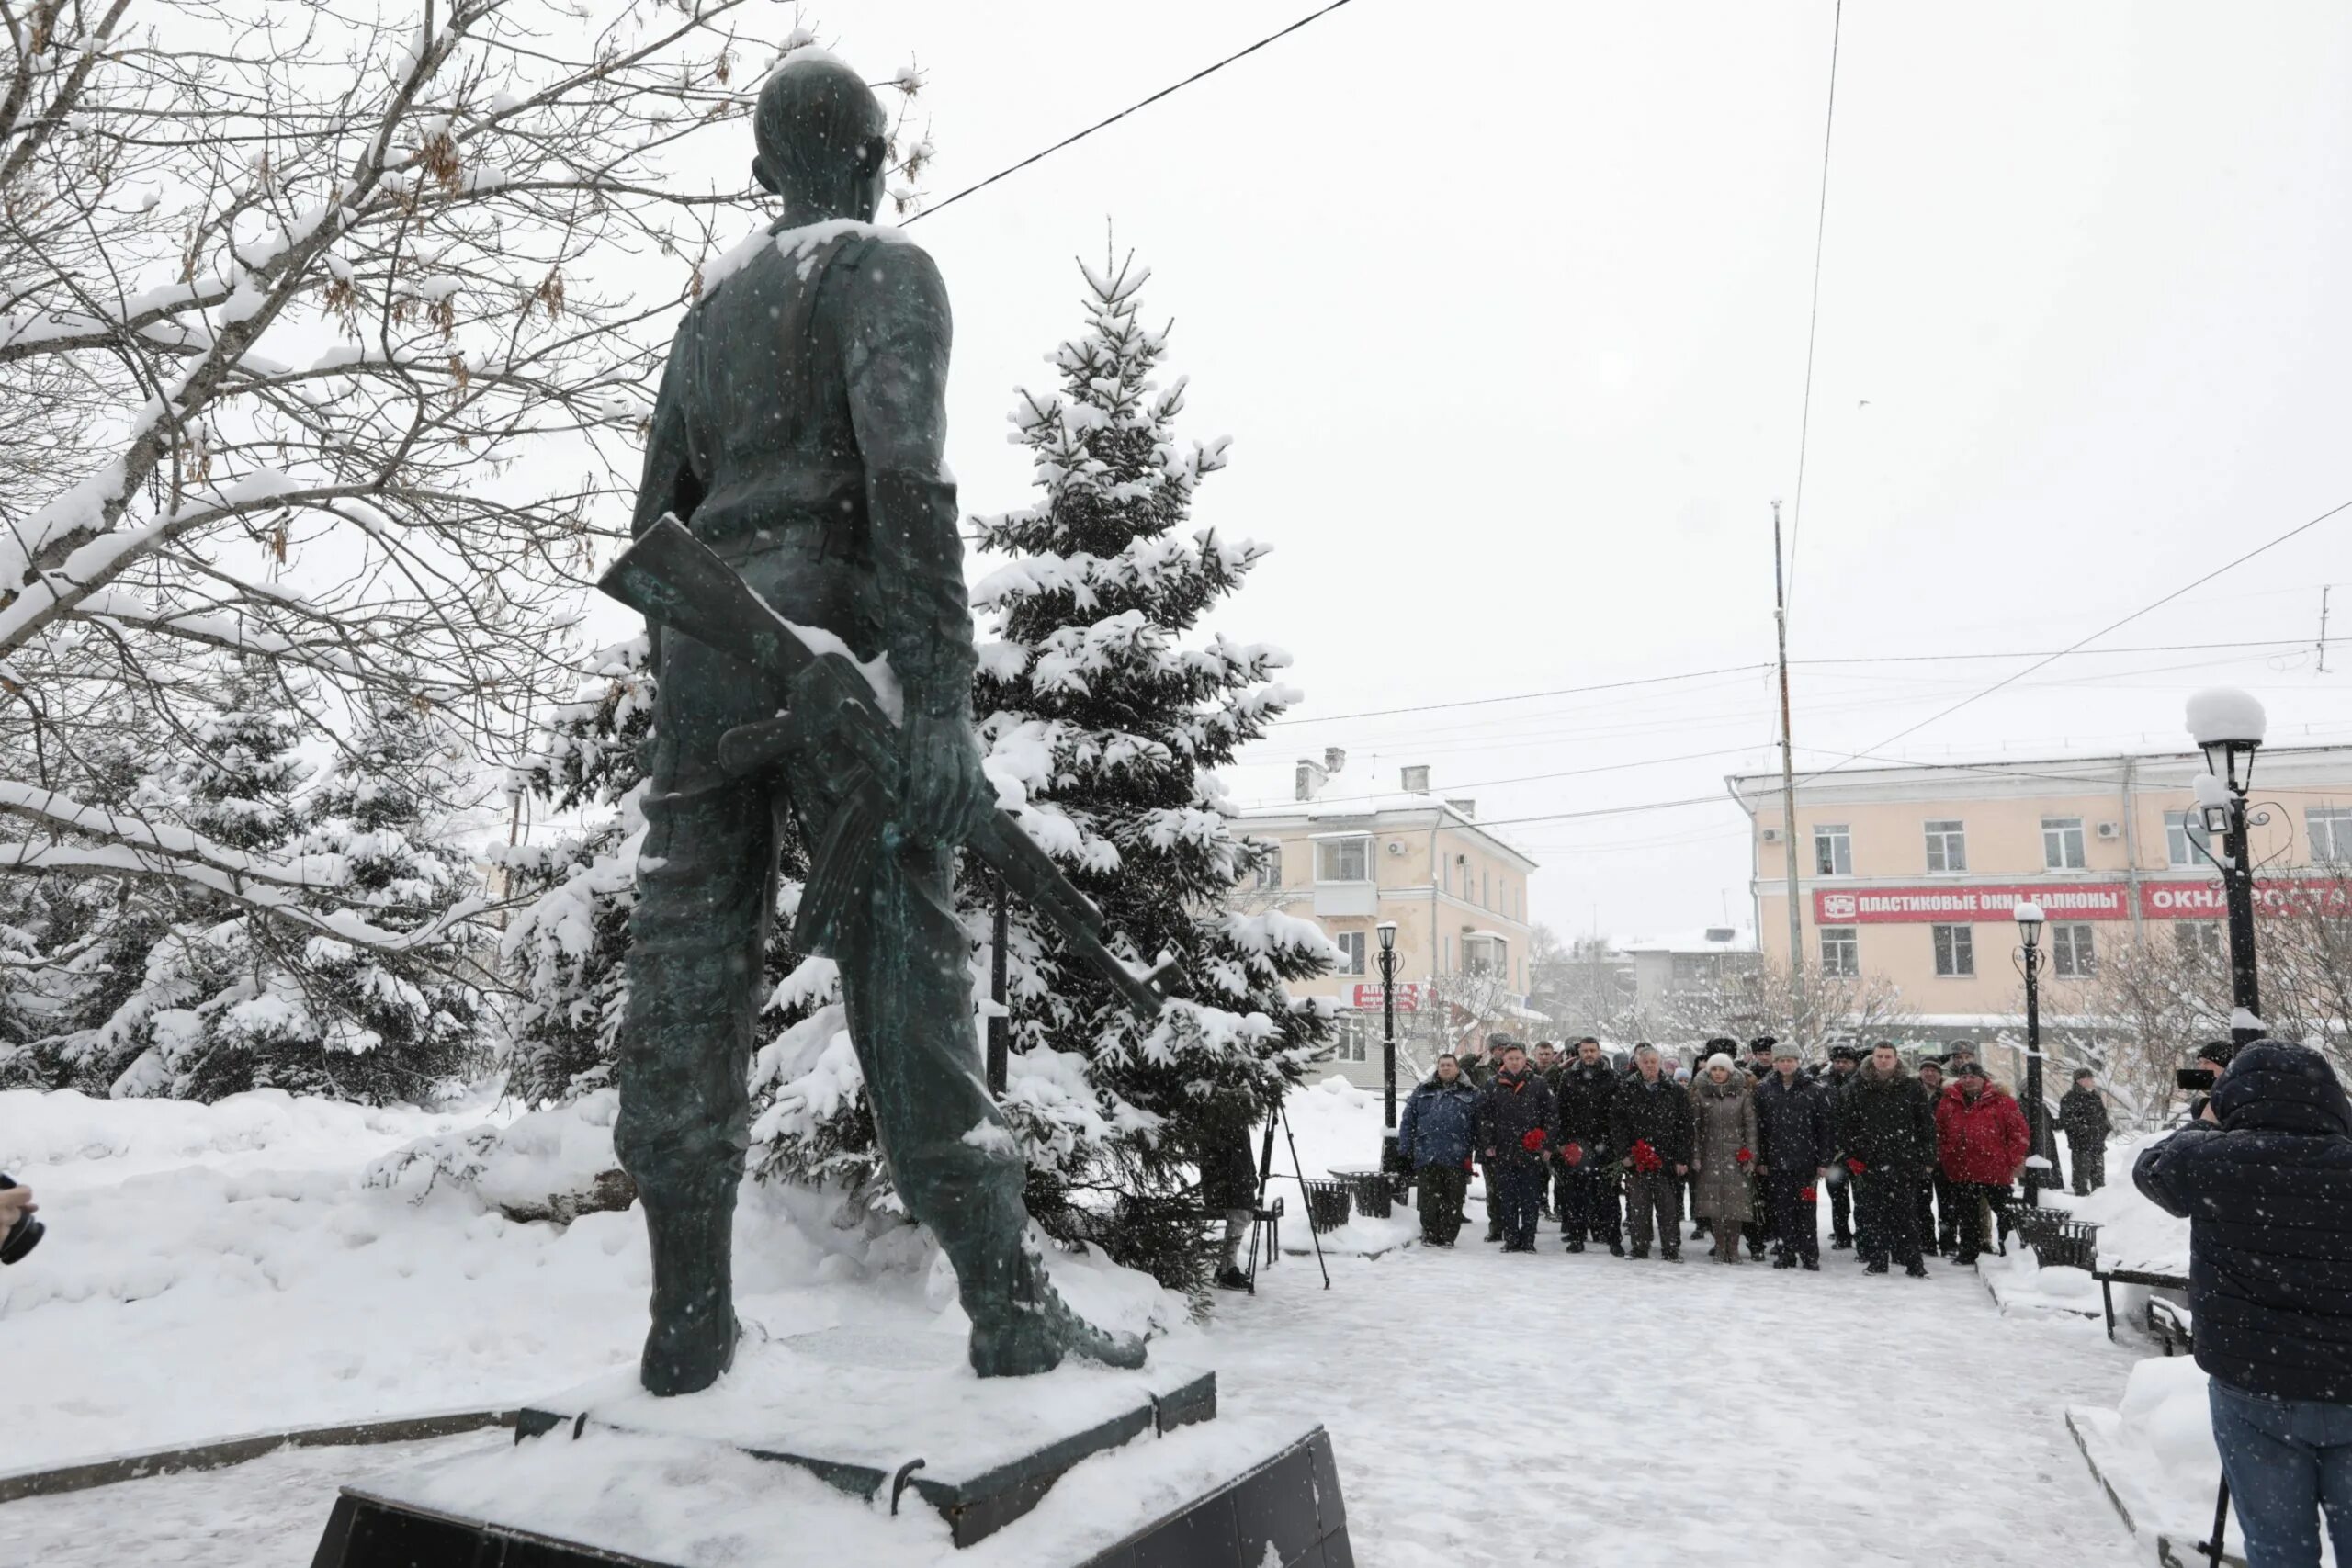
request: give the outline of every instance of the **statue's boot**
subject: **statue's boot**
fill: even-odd
[[[641,1357],[641,1385],[657,1396],[685,1394],[707,1388],[730,1367],[740,1330],[731,1302],[731,1226],[737,1194],[734,1185],[712,1191],[658,1197],[641,1190],[651,1247],[652,1276],[651,1325]]]
[[[968,1357],[977,1374],[985,1377],[1030,1375],[1051,1370],[1072,1354],[1114,1368],[1135,1370],[1146,1365],[1146,1344],[1139,1336],[1109,1333],[1087,1322],[1071,1308],[1047,1280],[1041,1261],[1024,1247],[1014,1248],[1012,1263],[995,1269],[975,1268],[972,1275],[960,1275],[964,1303],[973,1323]]]

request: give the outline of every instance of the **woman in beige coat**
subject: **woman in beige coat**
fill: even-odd
[[[1714,1238],[1713,1256],[1719,1262],[1739,1263],[1740,1228],[1751,1214],[1753,1156],[1757,1129],[1752,1077],[1736,1067],[1727,1054],[1711,1056],[1691,1087],[1694,1207],[1695,1216],[1708,1220]]]

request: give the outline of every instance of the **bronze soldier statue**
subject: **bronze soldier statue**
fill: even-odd
[[[981,1076],[967,973],[969,941],[954,908],[954,850],[993,806],[970,720],[974,649],[953,483],[942,463],[951,319],[943,282],[932,259],[899,234],[871,229],[886,175],[887,119],[874,94],[842,63],[812,51],[792,58],[764,85],[755,110],[756,178],[785,205],[769,242],[706,291],[677,330],[658,396],[635,518],[639,536],[673,513],[786,620],[837,636],[861,661],[886,655],[902,697],[897,818],[883,825],[827,935],[883,1151],[910,1213],[932,1228],[953,1264],[972,1327],[970,1362],[982,1376],[1036,1372],[1074,1352],[1119,1365],[1141,1365],[1142,1343],[1091,1328],[1063,1304],[1027,1243],[1023,1159]],[[653,1249],[652,1323],[640,1366],[644,1387],[665,1396],[706,1388],[729,1366],[739,1331],[730,1296],[729,1230],[748,1145],[747,1074],[763,994],[763,955],[777,890],[778,829],[790,811],[811,844],[822,843],[849,789],[838,772],[803,757],[745,777],[721,765],[721,737],[775,715],[776,693],[730,657],[659,624],[652,631],[658,693],[619,1059],[618,1155],[638,1186]]]

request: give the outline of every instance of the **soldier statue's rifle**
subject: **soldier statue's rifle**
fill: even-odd
[[[791,758],[798,770],[826,778],[838,787],[842,799],[811,858],[811,871],[795,925],[796,941],[808,952],[827,953],[849,897],[865,883],[862,868],[898,814],[900,767],[895,728],[864,673],[843,650],[811,646],[811,633],[777,615],[732,569],[673,515],[666,515],[632,542],[598,581],[599,590],[653,621],[748,664],[773,683],[784,708],[775,717],[730,729],[720,743],[721,764],[737,776],[755,776]],[[1010,889],[1045,917],[1066,942],[1119,991],[1134,1012],[1148,1021],[1159,1013],[1172,961],[1140,974],[1108,948],[1102,915],[1015,820],[1001,807],[985,812],[965,843]]]

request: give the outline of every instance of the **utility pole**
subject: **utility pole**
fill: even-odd
[[[2325,661],[2327,650],[2327,626],[2329,615],[2329,596],[2333,585],[2324,584],[2322,590],[2322,599],[2320,608],[2316,673],[2327,673]]]
[[[1802,1032],[1804,990],[1799,868],[1792,753],[1790,683],[1788,655],[1788,615],[1785,594],[1780,501],[1772,503],[1775,566],[1775,595],[1783,784],[1783,821],[1792,1010],[1791,1022],[1792,1037]]]

